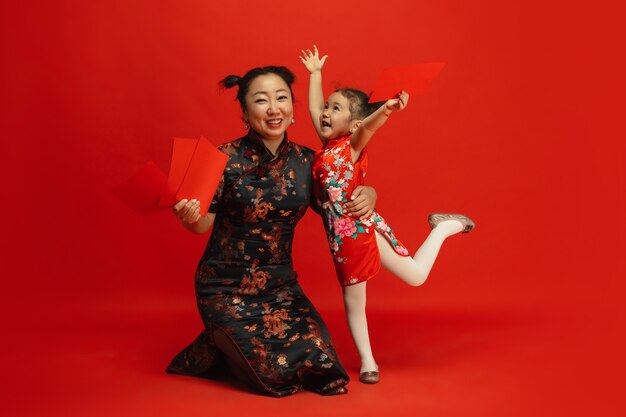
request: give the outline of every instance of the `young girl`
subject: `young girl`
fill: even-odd
[[[403,91],[395,98],[387,101],[375,110],[368,104],[369,97],[361,91],[352,89],[339,89],[330,95],[324,105],[321,70],[328,56],[320,57],[315,44],[312,50],[302,51],[300,59],[310,73],[309,98],[309,109],[314,126],[324,146],[316,152],[313,167],[313,178],[316,185],[316,197],[321,206],[324,223],[334,263],[342,289],[348,324],[361,358],[360,381],[364,383],[377,383],[379,379],[378,367],[371,351],[365,310],[366,300],[366,282],[379,272],[380,264],[411,286],[419,286],[426,280],[444,240],[448,237],[461,232],[468,233],[474,226],[472,220],[461,214],[430,214],[429,221],[432,231],[414,256],[410,257],[407,249],[394,235],[392,230],[375,210],[356,220],[345,213],[343,207],[355,186],[363,184],[368,162],[366,145],[378,128],[382,126],[393,112],[404,110],[410,97]]]

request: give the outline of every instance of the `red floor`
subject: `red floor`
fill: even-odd
[[[15,333],[21,345],[10,348],[3,372],[12,382],[4,388],[7,395],[4,416],[150,416],[220,414],[254,411],[257,415],[294,414],[300,416],[336,415],[461,416],[485,416],[618,415],[616,397],[621,375],[608,382],[608,355],[616,354],[611,347],[603,353],[597,346],[606,342],[598,333],[610,336],[591,319],[585,320],[581,315],[560,317],[545,311],[509,307],[464,309],[459,307],[417,310],[411,312],[370,310],[372,338],[382,373],[379,385],[362,385],[357,380],[358,362],[340,311],[323,311],[340,356],[352,379],[347,396],[324,397],[305,391],[281,400],[255,395],[232,379],[213,380],[167,375],[163,371],[170,358],[193,337],[200,327],[191,300],[178,300],[154,308],[155,303],[131,306],[120,311],[106,308],[73,310],[62,308],[27,329]]]

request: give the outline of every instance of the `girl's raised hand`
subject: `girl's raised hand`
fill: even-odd
[[[328,56],[329,55],[325,55],[320,59],[318,50],[316,46],[317,45],[313,45],[313,52],[309,49],[301,51],[302,55],[298,57],[310,73],[313,73],[321,70]]]
[[[390,115],[394,111],[400,111],[404,109],[408,105],[409,95],[406,91],[401,91],[396,98],[389,100],[385,103],[385,108],[384,110],[386,115]]]

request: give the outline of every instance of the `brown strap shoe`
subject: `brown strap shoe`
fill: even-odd
[[[359,380],[361,383],[370,384],[375,384],[379,382],[379,372],[377,371],[369,371],[365,372],[361,372],[359,376]]]

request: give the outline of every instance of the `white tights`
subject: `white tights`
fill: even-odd
[[[383,267],[411,286],[418,286],[424,283],[430,272],[442,245],[446,238],[462,231],[464,226],[458,220],[448,220],[440,223],[434,228],[412,258],[399,255],[392,247],[385,237],[376,232],[376,239]],[[365,309],[366,305],[366,281],[358,284],[343,287],[344,302],[348,324],[361,359],[361,372],[373,371],[378,369],[371,350]]]

